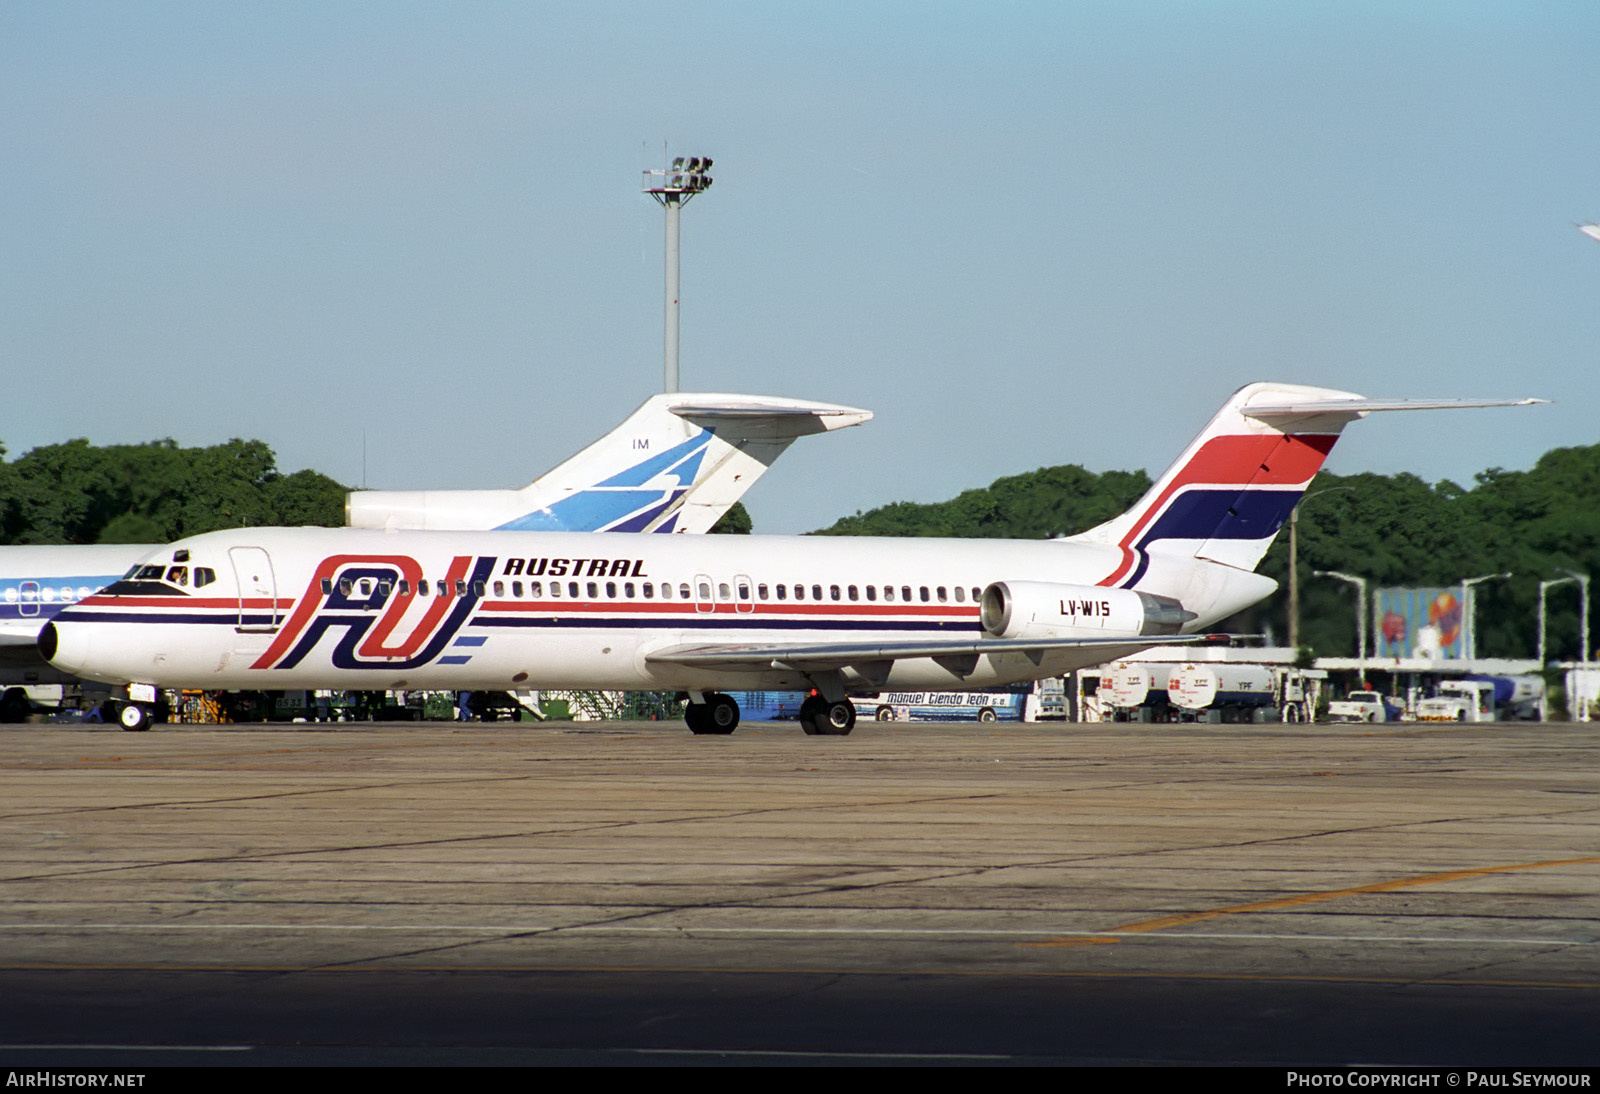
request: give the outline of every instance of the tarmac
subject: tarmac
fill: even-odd
[[[139,735],[99,726],[0,727],[0,1067],[316,1064],[1251,1064],[1277,1066],[1596,1066],[1600,1057],[1600,733],[1594,725],[1366,726],[860,724],[847,738],[807,737],[793,724],[746,724],[730,737],[697,737],[670,723],[161,726]]]

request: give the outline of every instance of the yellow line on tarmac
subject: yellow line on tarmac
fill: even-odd
[[[1151,932],[1234,914],[1285,909],[1360,894],[1383,892],[1442,883],[1499,873],[1574,865],[1600,863],[1600,856],[1475,868],[1412,877],[1335,890],[1319,891],[1252,903],[1141,921],[1111,928],[1093,935],[1067,936],[1043,942],[1019,943],[1028,946],[1074,946],[1110,941],[1105,935]]]

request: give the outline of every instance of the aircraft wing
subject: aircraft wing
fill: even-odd
[[[669,647],[646,655],[647,662],[737,671],[764,671],[776,668],[803,671],[838,669],[846,666],[918,658],[945,659],[974,658],[986,654],[1021,653],[1037,659],[1046,653],[1059,650],[1105,649],[1109,659],[1120,650],[1133,651],[1157,645],[1216,643],[1239,635],[1150,636],[1038,639],[990,639],[947,641],[913,641],[896,643],[734,644]]]
[[[40,631],[47,620],[36,619],[14,620],[0,623],[0,647],[36,646]]]

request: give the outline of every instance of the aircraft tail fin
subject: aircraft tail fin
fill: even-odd
[[[1236,391],[1172,466],[1167,469],[1151,489],[1126,513],[1072,539],[1122,547],[1123,560],[1100,585],[1131,586],[1142,576],[1151,550],[1184,554],[1248,571],[1254,570],[1320,468],[1346,425],[1375,411],[1520,405],[1544,400],[1373,400],[1348,392],[1291,384],[1253,383]]]
[[[408,492],[354,492],[347,498],[347,523],[356,527],[404,529],[679,532],[706,532],[797,437],[870,421],[872,412],[844,406],[776,397],[675,392],[650,398],[616,428],[522,489]]]

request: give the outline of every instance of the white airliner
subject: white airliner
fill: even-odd
[[[347,523],[353,527],[400,529],[623,531],[679,533],[706,533],[797,437],[844,428],[871,420],[871,411],[834,404],[768,396],[709,393],[654,395],[612,431],[520,490],[472,490],[405,492],[357,491],[347,495]],[[102,589],[161,547],[156,544],[0,547],[0,685],[70,682],[76,678],[45,666],[35,645],[41,627],[63,607]],[[18,721],[28,710],[27,697],[19,686],[0,694],[0,721]],[[184,567],[174,567],[171,572],[189,577]]]
[[[874,539],[834,537],[694,537],[528,532],[378,532],[344,529],[248,529],[202,535],[174,544],[104,591],[61,612],[41,636],[41,651],[61,669],[130,687],[119,716],[125,728],[145,729],[156,688],[512,689],[546,687],[680,690],[689,696],[686,720],[695,732],[731,732],[740,713],[725,689],[815,690],[800,712],[807,733],[848,734],[856,718],[849,693],[882,690],[961,690],[1053,676],[1196,635],[1271,593],[1276,583],[1252,572],[1346,424],[1374,411],[1508,405],[1539,400],[1378,401],[1331,389],[1254,383],[1235,393],[1172,467],[1128,513],[1080,535],[1056,541]],[[193,581],[173,583],[173,566],[185,566]]]

